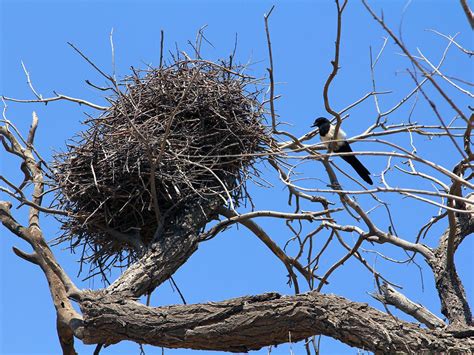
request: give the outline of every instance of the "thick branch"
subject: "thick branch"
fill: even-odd
[[[110,294],[119,294],[125,297],[137,298],[153,289],[166,280],[182,265],[186,262],[191,255],[197,250],[199,241],[201,240],[200,229],[210,220],[212,215],[218,204],[223,202],[217,197],[215,200],[207,201],[200,200],[194,201],[183,207],[178,217],[173,221],[168,221],[163,234],[138,261],[128,268],[106,291]]]
[[[296,342],[317,334],[327,335],[352,346],[380,353],[429,353],[451,351],[468,352],[474,350],[474,339],[470,338],[460,339],[439,330],[420,329],[417,325],[396,319],[365,304],[353,302],[338,296],[320,294],[314,291],[309,293],[286,297],[274,293],[238,298],[216,303],[172,306],[151,308],[137,302],[109,296],[92,294],[81,302],[81,308],[85,318],[84,342],[89,344],[96,343],[112,344],[124,340],[170,348],[184,348],[241,352],[259,349],[266,346],[284,343],[289,341]]]
[[[450,267],[447,254],[448,242],[451,228],[448,228],[441,237],[439,245],[434,251],[434,256],[427,261],[433,271],[442,307],[441,311],[448,319],[452,326],[463,328],[472,324],[472,315],[464,288],[458,275],[454,264]],[[474,232],[474,218],[464,215],[460,215],[457,219],[458,222],[455,227],[453,242],[454,244],[453,248],[454,252],[466,236]]]

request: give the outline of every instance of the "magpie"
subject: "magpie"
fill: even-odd
[[[331,124],[329,120],[323,117],[319,117],[313,123],[312,127],[318,127],[321,139],[327,148],[329,145],[329,143],[325,143],[332,140],[337,140],[336,145],[333,151],[337,153],[353,152],[349,144],[346,140],[347,134],[339,127],[337,138],[333,138],[334,134],[335,126]],[[353,167],[353,168],[364,181],[373,186],[373,182],[370,177],[370,173],[357,158],[355,155],[343,155],[342,158]]]

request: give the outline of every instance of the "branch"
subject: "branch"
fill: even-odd
[[[435,315],[423,306],[412,301],[402,294],[397,291],[386,283],[384,283],[380,288],[381,293],[372,295],[376,299],[385,304],[392,305],[404,312],[412,316],[420,322],[426,325],[428,328],[433,329],[439,327],[445,327],[444,321]]]
[[[314,291],[294,296],[284,296],[274,293],[243,297],[214,303],[172,306],[152,308],[134,301],[100,294],[92,294],[84,299],[80,306],[85,318],[85,326],[83,340],[86,344],[106,343],[111,344],[126,340],[163,347],[238,352],[245,352],[276,344],[299,341],[316,334],[326,335],[352,346],[379,353],[436,353],[450,351],[467,352],[474,349],[474,339],[470,338],[459,339],[448,333],[438,330],[423,329],[414,324],[397,319],[362,303],[352,302],[342,297],[322,294]]]
[[[362,0],[363,4],[372,16],[382,27],[390,36],[400,48],[404,53],[417,68],[431,83],[436,89],[439,93],[458,114],[466,121],[468,120],[465,115],[454,103],[451,99],[431,76],[428,72],[426,72],[422,66],[418,62],[411,54],[397,36],[387,26],[382,18],[378,17],[368,4],[366,0]]]
[[[332,109],[329,100],[329,89],[332,82],[337,75],[339,68],[339,63],[340,47],[342,28],[342,15],[345,8],[347,4],[347,0],[344,0],[342,7],[340,5],[339,0],[336,0],[337,12],[337,28],[335,44],[335,49],[334,58],[331,62],[333,68],[326,81],[324,87],[323,92],[323,96],[325,108],[327,112],[336,118],[337,122],[335,127],[334,132],[333,138],[337,137],[342,120],[340,114],[336,111]],[[332,151],[334,144],[330,144],[330,151]]]
[[[201,240],[200,230],[210,219],[216,208],[222,202],[218,197],[214,200],[206,201],[199,199],[195,201],[189,202],[182,208],[182,212],[175,219],[181,223],[168,223],[159,239],[152,244],[144,255],[136,262],[132,265],[113,283],[105,290],[109,294],[120,295],[125,298],[137,298],[152,290],[171,276],[198,248],[198,244]]]
[[[268,19],[270,16],[274,8],[273,5],[268,13],[264,15],[265,28],[266,34],[270,68],[266,68],[269,74],[270,86],[270,101],[269,99],[270,107],[270,111],[272,122],[272,133],[278,133],[277,126],[275,108],[274,103],[275,99],[274,90],[275,87],[274,82],[274,68],[273,61],[272,48],[268,23]]]
[[[449,265],[447,249],[452,228],[448,227],[441,237],[438,247],[434,250],[432,258],[428,258],[427,261],[433,272],[435,279],[438,292],[441,302],[441,311],[447,318],[453,327],[457,328],[472,325],[472,316],[465,290],[459,277],[456,271],[455,265]],[[454,227],[454,237],[452,240],[454,253],[466,236],[474,233],[474,218],[467,218],[461,216],[457,217],[457,222]]]
[[[251,231],[271,250],[274,255],[276,255],[285,266],[290,274],[290,276],[294,276],[292,271],[292,267],[294,267],[304,276],[306,280],[311,280],[312,278],[316,278],[321,279],[307,269],[302,266],[298,261],[288,256],[268,235],[260,226],[250,219],[242,219],[238,222],[247,228]],[[222,207],[218,209],[218,213],[230,219],[238,217],[238,215],[232,210]]]
[[[32,254],[28,254],[16,248],[13,249],[16,255],[24,259],[40,266],[46,276],[57,315],[57,324],[58,334],[63,352],[63,354],[71,355],[75,355],[73,331],[81,329],[82,321],[82,317],[73,309],[68,297],[80,299],[80,292],[65,273],[56,261],[52,253],[44,239],[40,230],[37,224],[30,228],[26,228],[17,223],[11,215],[10,210],[11,204],[8,202],[0,201],[0,222],[14,234],[26,241],[30,244],[34,251]]]
[[[109,108],[108,107],[97,105],[92,103],[85,100],[80,99],[60,94],[56,94],[56,96],[50,98],[38,99],[33,99],[29,100],[25,99],[18,99],[2,96],[3,99],[7,101],[22,103],[42,103],[46,104],[50,102],[58,101],[63,100],[77,103],[80,105],[84,105],[98,110],[105,111]]]
[[[72,306],[69,298],[76,299],[80,298],[81,293],[57,262],[51,250],[45,240],[39,222],[39,218],[44,190],[43,170],[35,158],[34,153],[33,143],[38,121],[37,115],[33,111],[33,118],[25,148],[23,148],[13,134],[8,130],[8,126],[0,126],[0,135],[7,151],[20,157],[23,161],[24,166],[28,171],[29,177],[33,184],[32,198],[28,218],[28,227],[21,226],[12,216],[10,211],[11,203],[7,202],[0,202],[0,222],[14,234],[29,243],[34,252],[30,254],[14,249],[15,254],[38,265],[46,276],[56,311],[57,320],[56,324],[59,339],[64,354],[75,355],[73,330],[80,330],[82,318]],[[3,179],[7,184],[9,180]],[[10,145],[5,144],[7,140]]]
[[[342,209],[334,209],[330,210],[325,210],[317,212],[288,213],[274,211],[256,211],[243,214],[233,214],[234,216],[222,221],[218,224],[205,233],[206,237],[204,238],[207,240],[215,236],[216,234],[230,225],[236,223],[242,223],[242,221],[247,220],[258,217],[270,217],[282,219],[285,219],[289,221],[296,220],[309,220],[307,221],[322,220],[319,217],[326,215],[329,212],[336,212]],[[218,211],[227,216],[231,216],[230,210],[222,208]]]
[[[472,11],[470,10],[469,5],[467,2],[467,0],[460,0],[461,5],[465,14],[472,29],[474,29],[474,15]]]

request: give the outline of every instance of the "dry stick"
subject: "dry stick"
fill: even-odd
[[[411,61],[423,74],[431,83],[441,95],[456,112],[466,121],[468,121],[466,116],[464,114],[451,99],[441,88],[437,82],[432,78],[411,54],[404,45],[394,33],[388,27],[385,23],[383,19],[379,18],[365,0],[361,0],[363,4],[376,21],[378,22],[407,56]]]
[[[288,137],[295,141],[298,139],[288,132],[277,130],[276,114],[275,109],[275,100],[280,96],[275,96],[275,82],[273,62],[272,44],[270,38],[270,30],[268,26],[268,20],[275,6],[272,6],[268,14],[264,14],[265,26],[265,31],[267,38],[268,55],[270,64],[270,68],[267,69],[269,75],[270,83],[270,98],[268,101],[270,104],[270,115],[272,119],[272,133],[274,134],[283,135]]]
[[[427,199],[419,196],[413,194],[423,194],[433,196],[448,198],[458,201],[466,202],[472,205],[472,201],[468,199],[451,194],[446,194],[439,192],[434,192],[430,191],[413,189],[393,188],[387,188],[379,187],[371,189],[363,190],[342,190],[328,189],[306,188],[301,187],[293,184],[294,187],[304,191],[326,193],[343,193],[353,195],[374,194],[372,193],[384,192],[389,193],[394,192],[398,193],[418,199],[422,200],[429,203],[441,208],[455,212],[468,214],[469,212],[449,206],[444,205]]]
[[[170,280],[172,284],[176,289],[184,305],[188,304],[187,303],[184,297],[184,296],[180,290],[178,286],[174,280],[172,276],[170,276]]]
[[[158,198],[156,192],[156,180],[155,176],[156,170],[156,164],[150,147],[147,143],[147,154],[150,164],[150,186],[154,209],[156,215],[157,225],[157,230],[155,234],[155,240],[161,231],[163,223],[161,214],[160,209],[158,203]],[[130,118],[129,121],[132,127],[142,141],[146,143],[147,141],[146,139],[133,122]],[[169,135],[169,130],[170,124],[168,121],[167,132],[168,134],[165,134],[161,147],[158,163],[159,165],[164,148],[164,143],[166,143],[167,135]],[[120,91],[117,84],[115,78],[111,78],[112,83],[114,84],[119,94],[124,110],[126,107],[123,101],[124,95]],[[170,122],[173,118],[179,108],[183,98],[189,87],[189,85],[185,90],[180,100],[171,117]],[[111,40],[112,52],[113,50],[113,42],[111,36]],[[128,118],[129,118],[125,111],[124,114]]]
[[[160,149],[159,154],[157,158],[156,163],[159,164],[162,158],[166,144],[166,142],[171,130],[171,126],[174,119],[179,110],[181,105],[184,100],[185,97],[192,86],[193,83],[196,77],[198,76],[199,72],[199,68],[197,68],[190,81],[188,85],[183,92],[177,104],[168,121],[166,126],[164,135],[162,140]]]
[[[113,82],[116,83],[116,73],[115,56],[115,52],[113,38],[113,28],[112,28],[110,33],[109,38],[111,49],[112,68],[112,74]]]
[[[4,96],[2,96],[3,99],[7,101],[22,103],[45,103],[62,100],[74,102],[79,104],[88,106],[98,110],[106,111],[108,108],[103,106],[97,105],[89,102],[85,100],[79,99],[56,93],[57,96],[49,98],[25,100],[12,98]]]
[[[450,36],[448,36],[436,30],[432,29],[428,29],[428,31],[432,32],[438,35],[447,39],[454,44],[455,44],[455,46],[470,57],[470,56],[474,55],[474,51],[465,49],[465,48],[455,41],[454,42],[454,38]],[[472,85],[471,83],[470,85]]]
[[[398,170],[407,174],[415,176],[419,176],[422,178],[426,179],[435,183],[441,187],[445,192],[449,192],[449,186],[438,179],[430,175],[423,173],[421,173],[416,170],[414,165],[411,159],[409,161],[408,159],[409,166],[410,164],[411,171],[402,168],[397,165],[393,166]]]
[[[386,282],[386,283],[398,288],[401,288],[401,286],[394,283],[390,281],[372,267],[369,264],[362,256],[358,250],[354,254],[357,260],[373,275],[381,279]],[[333,229],[334,233],[336,236],[340,244],[348,251],[352,249],[343,239],[337,229]],[[361,250],[363,250],[362,247]]]
[[[461,5],[465,14],[472,29],[474,29],[474,15],[470,8],[468,3],[467,0],[460,0]]]
[[[22,60],[21,63],[21,64],[25,74],[27,78],[27,82],[30,88],[34,94],[37,98],[39,100],[43,99],[42,98],[42,95],[38,94],[34,88],[32,84],[32,82],[30,78],[30,75],[25,66]]]
[[[322,216],[330,212],[336,212],[342,209],[335,209],[331,210],[327,209],[327,210],[315,212],[292,213],[288,213],[273,211],[256,211],[238,215],[231,217],[226,220],[222,221],[212,228],[205,234],[209,236],[204,239],[208,240],[214,236],[219,232],[227,227],[232,224],[242,222],[242,221],[258,217],[268,217],[284,219],[289,220],[306,220],[310,221],[317,220],[321,220],[318,217]]]
[[[67,42],[68,45],[70,46],[84,59],[94,68],[103,76],[107,79],[113,83],[115,82],[113,77],[105,73],[94,63],[73,44],[71,42]]]
[[[2,202],[0,205],[0,220],[4,226],[16,235],[28,242],[34,250],[34,254],[27,254],[18,250],[14,252],[25,259],[39,264],[45,275],[48,281],[56,311],[57,317],[57,327],[58,335],[64,354],[75,354],[73,342],[74,338],[73,333],[74,324],[79,325],[81,317],[73,308],[68,299],[68,297],[79,299],[81,294],[77,288],[57,262],[45,240],[39,225],[39,210],[30,206],[28,220],[28,228],[25,228],[17,223],[11,215],[10,210],[11,204]],[[33,184],[32,202],[41,206],[44,186],[43,173],[40,167],[35,160],[31,146],[33,145],[34,131],[38,121],[34,113],[32,126],[29,133],[30,141],[30,147],[23,149],[17,139],[7,130],[0,131],[1,135],[11,143],[10,149],[22,158],[31,173]],[[76,320],[78,323],[72,323]]]
[[[455,202],[452,198],[448,197],[447,205],[451,208],[447,210],[448,215],[449,227],[450,228],[449,232],[447,250],[447,269],[449,270],[454,267],[454,240],[456,233],[456,218],[453,210],[455,206]],[[463,162],[467,162],[469,159],[464,153],[459,146],[450,132],[447,128],[433,101],[427,96],[423,89],[419,88],[423,96],[428,102],[430,106],[446,131],[452,141],[454,145],[460,153],[463,158]],[[454,181],[449,191],[449,195],[458,195],[462,198],[460,185],[458,181]],[[409,71],[408,71],[415,82],[417,81],[415,76]],[[467,124],[470,126],[470,123]]]
[[[443,194],[439,192],[434,192],[422,190],[393,188],[394,189],[380,188],[372,189],[364,191],[353,191],[329,189],[330,190],[322,189],[303,188],[284,181],[287,186],[291,187],[295,190],[299,190],[315,192],[336,193],[363,194],[378,192],[397,192],[410,197],[421,200],[445,209],[449,209],[461,213],[467,213],[466,211],[453,208],[449,206],[442,205],[438,203],[412,194],[415,193],[425,194],[444,197],[448,197],[468,203],[472,203],[472,201],[458,196],[454,196],[450,194]],[[382,155],[403,157],[423,162],[437,170],[441,171],[453,179],[453,178],[461,183],[471,184],[445,169],[438,166],[430,162],[427,163],[426,161],[415,156],[396,153],[380,152],[357,152],[353,153],[333,153],[332,155],[362,154],[363,155]],[[394,145],[388,142],[380,141],[382,142],[394,146]],[[330,155],[319,155],[324,158]],[[298,156],[297,159],[301,159],[301,156]]]
[[[318,196],[309,195],[302,192],[296,189],[289,181],[289,177],[276,162],[274,158],[270,156],[269,162],[272,167],[278,172],[281,180],[288,188],[290,192],[290,195],[295,195],[296,197],[305,199],[312,202],[318,202],[322,204],[327,210],[329,203],[324,197]]]
[[[326,281],[332,273],[335,270],[356,253],[359,248],[362,244],[362,243],[365,239],[363,233],[362,233],[355,244],[349,252],[332,266],[330,268],[322,278],[316,290],[319,292],[323,286]],[[358,228],[353,226],[346,226],[350,228],[347,228],[342,230],[353,231],[357,231]],[[328,223],[327,226],[331,227],[331,223]],[[361,232],[363,231],[359,231],[357,232]]]
[[[346,204],[352,208],[357,213],[367,226],[369,230],[367,239],[379,243],[389,243],[393,245],[398,246],[404,249],[418,252],[428,259],[432,258],[433,254],[430,248],[420,244],[415,244],[407,241],[389,233],[382,232],[372,221],[367,214],[356,201],[350,198],[347,193],[341,192],[342,190],[334,172],[327,160],[323,160],[322,162],[325,168],[335,191],[339,196],[341,203]]]
[[[24,195],[23,191],[9,182],[2,176],[0,176],[1,181],[2,180],[14,188],[15,190],[20,196],[18,196],[13,192],[4,187],[0,186],[0,191],[6,193],[20,202],[20,208],[22,204],[30,207],[34,208],[41,212],[52,214],[65,216],[69,216],[69,212],[62,210],[47,208],[42,206],[27,199]],[[43,197],[45,193],[41,193],[39,197]]]
[[[267,43],[269,58],[270,68],[266,68],[269,73],[270,85],[270,109],[272,121],[272,130],[275,135],[279,133],[276,128],[276,116],[274,104],[274,98],[275,100],[274,91],[274,67],[273,62],[272,49],[270,35],[268,23],[268,19],[270,16],[275,6],[272,6],[268,14],[264,14],[265,29],[266,33]]]
[[[364,101],[368,98],[372,96],[389,94],[393,92],[394,91],[384,91],[376,92],[378,91],[373,91],[371,92],[370,92],[365,95],[351,104],[339,111],[339,115],[341,115],[343,114],[354,107],[358,105]]]
[[[373,60],[372,51],[372,47],[369,47],[370,59],[370,67],[372,84],[372,88],[374,92],[376,91],[375,72],[375,67],[377,64],[386,46],[388,39],[389,38],[384,38],[384,41],[382,46],[377,56],[376,57],[375,61]],[[374,126],[378,126],[380,122],[381,114],[379,103],[377,95],[374,95],[374,100],[377,112],[377,120]]]
[[[324,158],[327,156],[359,155],[370,155],[391,156],[407,158],[420,162],[442,173],[450,178],[460,182],[462,184],[474,190],[474,185],[465,180],[461,178],[457,175],[447,169],[421,157],[391,142],[383,140],[375,139],[363,139],[363,141],[368,142],[372,142],[381,143],[402,151],[404,154],[393,152],[377,152],[371,151],[365,152],[339,153],[323,154],[321,153],[317,156],[320,158]],[[294,150],[294,152],[304,150],[309,151],[312,155],[314,160],[314,154],[308,149],[320,146],[323,147],[321,143],[319,143],[312,146],[306,146],[302,149],[298,150]],[[347,140],[348,142],[359,141],[359,139],[352,138]],[[293,156],[286,156],[289,158],[302,159],[302,156],[291,157]],[[331,140],[330,142],[336,142],[341,140]]]
[[[444,79],[450,84],[458,90],[467,95],[471,98],[474,98],[473,94],[467,90],[462,88],[451,80],[448,76],[445,75],[430,62],[423,54],[420,49],[417,49],[422,59],[432,68],[434,72]]]
[[[415,123],[410,123],[406,124],[401,124],[386,126],[386,129],[382,131],[373,132],[372,129],[376,128],[375,125],[364,132],[351,139],[359,139],[368,137],[381,136],[405,132],[413,132],[421,135],[436,136],[440,136],[447,135],[443,132],[435,132],[423,131],[423,129],[442,129],[442,127],[426,125],[419,125]],[[292,141],[288,141],[279,143],[278,144],[281,149],[289,149],[294,150],[297,146],[301,147],[303,146],[302,142],[306,141],[314,137],[318,133],[318,129],[315,129]],[[350,105],[341,111],[340,114],[345,111],[353,107],[369,97],[373,95],[373,93],[368,93],[363,98],[358,100],[359,102]],[[460,127],[451,127],[450,130],[464,129]],[[377,94],[384,94],[389,92],[377,92]],[[383,112],[380,116],[384,116]]]
[[[150,164],[150,186],[151,192],[157,223],[157,233],[161,231],[161,227],[164,221],[162,221],[160,209],[158,203],[158,198],[156,192],[156,181],[155,177],[156,167],[151,150],[149,145],[147,145],[147,154]],[[119,94],[123,108],[126,109],[126,107],[123,102],[124,95],[120,92],[118,87],[117,82],[115,78],[115,69],[113,74],[112,81],[116,88]],[[133,122],[130,118],[129,121],[141,139],[146,143],[146,139]],[[113,38],[111,32],[110,39],[111,47],[113,62],[115,66]],[[128,117],[125,112],[126,117]]]
[[[164,32],[162,29],[160,32],[160,53],[159,68],[162,68],[163,63],[163,59],[164,41]]]
[[[474,160],[474,156],[471,150],[471,134],[472,130],[474,127],[474,112],[470,117],[464,133],[464,149],[468,157],[469,161],[470,161]]]
[[[19,131],[17,127],[8,120],[6,116],[6,111],[8,106],[6,102],[5,101],[4,97],[1,97],[4,107],[2,113],[3,120],[0,120],[0,122],[2,122],[6,124],[6,128],[8,131],[8,127],[12,127],[15,132],[19,138],[24,144],[28,146],[28,141],[24,139],[22,135]],[[38,163],[41,164],[47,169],[51,171],[47,163],[38,152],[35,148],[35,147],[31,145],[31,147],[30,147],[35,154],[39,161]],[[4,146],[4,142],[5,143],[1,138],[0,140]],[[34,139],[34,137],[35,131],[32,134]],[[8,151],[7,147],[4,148]],[[31,135],[30,133],[29,136]]]
[[[447,325],[438,317],[422,305],[414,302],[401,293],[396,290],[386,283],[380,286],[380,294],[371,294],[371,296],[384,304],[392,305],[405,313],[410,315],[431,329],[438,328],[442,328]]]
[[[390,109],[381,114],[381,117],[386,116],[392,113],[396,110],[401,106],[416,93],[417,93],[419,88],[421,88],[428,79],[426,76],[415,88],[398,103]],[[447,56],[448,51],[452,43],[456,43],[454,41],[450,41],[446,47],[440,60],[438,64],[435,68],[436,70],[440,69],[445,60]],[[434,75],[436,71],[433,71],[430,76]]]
[[[38,117],[35,111],[33,111],[32,116],[32,124],[31,124],[27,140],[27,145],[32,146],[35,136],[38,124]]]
[[[326,111],[336,118],[337,122],[335,128],[333,138],[337,137],[342,121],[340,114],[332,109],[329,102],[329,88],[332,82],[336,76],[338,72],[339,68],[339,62],[340,46],[342,27],[342,14],[347,4],[347,0],[345,0],[341,8],[339,1],[340,0],[336,0],[337,12],[337,29],[335,45],[335,50],[334,59],[331,63],[333,67],[332,71],[328,77],[324,86],[323,93],[324,103]],[[330,144],[329,149],[332,152],[334,144]]]
[[[288,257],[285,253],[266,233],[260,226],[250,219],[245,219],[238,222],[243,225],[253,232],[277,257],[281,260],[290,273],[290,276],[295,276],[292,270],[293,266],[304,276],[307,281],[314,277],[320,278],[309,272],[297,261],[292,258]],[[224,207],[219,207],[217,210],[218,213],[230,219],[239,215],[237,213],[231,210]]]
[[[158,199],[156,191],[156,166],[159,165],[163,155],[168,137],[171,131],[171,126],[175,116],[178,112],[183,101],[186,95],[192,86],[195,79],[199,73],[199,69],[194,69],[196,70],[188,85],[183,92],[173,112],[168,120],[162,140],[160,148],[159,154],[156,160],[152,156],[150,149],[148,149],[148,157],[151,165],[150,170],[150,187],[152,195],[154,207],[155,212],[158,226],[155,235],[153,239],[156,240],[160,234],[163,226],[164,221],[162,221],[161,214],[158,203]]]
[[[161,231],[162,221],[160,209],[158,203],[158,198],[156,193],[155,172],[156,168],[151,149],[149,144],[147,144],[147,140],[127,114],[127,112],[123,112],[124,115],[128,120],[133,129],[136,133],[139,138],[146,144],[146,149],[147,157],[150,163],[150,186],[153,204],[157,222],[157,231],[156,236]],[[124,97],[119,90],[119,97],[121,101],[122,106],[126,111],[126,107],[124,103]],[[116,82],[117,81],[113,81],[117,90],[118,90],[118,86]],[[130,103],[134,106],[133,102]]]

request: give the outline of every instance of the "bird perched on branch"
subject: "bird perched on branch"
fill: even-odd
[[[353,152],[349,144],[346,140],[346,134],[340,127],[336,138],[333,138],[334,134],[335,126],[331,124],[329,120],[323,117],[319,117],[313,123],[312,127],[318,127],[322,143],[323,142],[328,148],[329,144],[328,141],[334,140],[335,145],[334,152],[339,153]],[[350,164],[362,179],[369,184],[373,186],[373,182],[370,177],[370,173],[358,159],[355,155],[344,155],[340,157],[342,157],[346,162]]]

